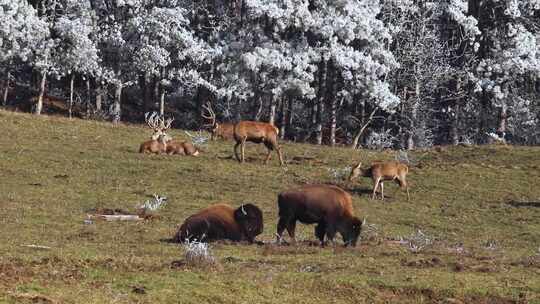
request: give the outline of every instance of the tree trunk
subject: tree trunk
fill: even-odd
[[[41,74],[41,79],[39,89],[39,94],[38,98],[37,103],[35,106],[34,114],[39,115],[40,115],[43,109],[43,99],[45,88],[46,81],[46,77],[47,75],[45,71],[44,70]]]
[[[407,150],[411,150],[415,148],[414,135],[416,127],[416,125],[418,117],[418,110],[420,94],[420,81],[417,77],[415,83],[415,97],[412,99],[413,101],[411,109],[410,126],[407,135]],[[407,92],[404,93],[407,94]]]
[[[273,125],[275,125],[276,107],[276,98],[273,94],[271,98],[270,108],[269,123]]]
[[[285,136],[285,130],[287,130],[288,136],[286,136],[290,139],[294,139],[295,135],[292,131],[293,131],[293,126],[292,128],[293,123],[294,113],[294,106],[295,98],[291,96],[289,99],[288,107],[287,114],[288,112],[287,119],[287,123],[283,133],[283,138],[287,138]]]
[[[161,88],[160,103],[160,113],[161,117],[164,117],[165,107],[165,90],[162,86]]]
[[[324,103],[325,95],[326,73],[326,69],[327,63],[324,61],[322,61],[319,68],[319,78],[318,82],[319,86],[318,91],[317,102],[316,129],[316,142],[318,145],[322,145],[323,133],[322,134],[323,119]]]
[[[123,85],[120,81],[116,84],[115,93],[115,98],[113,108],[113,118],[112,122],[116,124],[120,122],[121,120],[121,97],[122,93]]]
[[[91,86],[90,79],[91,78],[87,77],[86,82],[86,87],[87,91],[86,102],[85,101],[86,107],[86,115],[87,119],[90,115],[90,113],[91,105],[90,107],[91,93]]]
[[[74,90],[74,86],[75,74],[73,73],[71,74],[70,83],[70,96],[68,112],[69,114],[68,113],[70,120],[72,117],[73,99]]]
[[[153,83],[152,83],[154,91],[153,93],[153,97],[150,102],[153,102],[152,106],[151,104],[152,110],[156,105],[160,104],[160,83],[157,77],[154,77]]]
[[[497,132],[499,133],[498,135],[503,138],[504,138],[507,128],[507,120],[508,116],[507,109],[508,108],[506,103],[505,101],[502,105],[500,112],[499,119],[498,127]]]
[[[282,96],[281,107],[281,115],[282,113],[281,119],[280,138],[283,139],[285,138],[286,127],[287,115],[287,106],[286,108],[287,98],[284,96]]]
[[[102,110],[103,94],[103,87],[101,83],[99,83],[96,90],[96,99],[95,101],[96,111],[99,112]]]
[[[370,124],[372,121],[374,116],[378,109],[377,106],[371,113],[368,119],[365,121],[363,117],[361,121],[362,125],[360,129],[356,134],[354,137],[351,147],[352,149],[356,149],[358,147],[359,141],[364,132]],[[364,110],[365,106],[363,106],[362,113],[364,113]],[[366,101],[362,102],[365,103],[365,102]]]
[[[450,133],[451,141],[452,145],[458,145],[459,143],[459,121],[460,101],[461,100],[457,99],[454,102],[453,113],[451,113],[452,117],[452,119],[450,129]],[[460,77],[457,77],[455,87],[455,94],[459,96],[461,88],[461,81]]]
[[[3,95],[3,103],[2,101],[3,106],[6,106],[7,104],[8,92],[9,94],[10,81],[11,75],[9,71],[8,70],[5,85],[5,87]]]
[[[331,146],[335,146],[336,142],[336,138],[337,114],[337,103],[336,98],[331,98],[330,103],[330,144]]]

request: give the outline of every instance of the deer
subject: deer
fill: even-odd
[[[374,185],[372,195],[372,199],[376,199],[376,192],[380,185],[381,192],[381,200],[384,200],[384,181],[394,181],[400,185],[400,188],[406,190],[407,194],[407,200],[410,200],[409,188],[406,180],[406,176],[408,172],[408,166],[397,161],[374,161],[368,169],[361,169],[362,161],[355,165],[354,165],[348,178],[348,182],[352,182],[356,178],[361,176],[372,178]]]
[[[200,115],[211,122],[205,125],[205,127],[210,127],[211,139],[213,142],[217,137],[226,140],[230,140],[234,139],[234,123],[218,123],[216,120],[216,115],[211,106],[209,102],[205,105],[202,107],[209,113],[207,114],[204,113]]]
[[[165,133],[166,130],[170,129],[172,123],[174,119],[170,118],[166,120],[162,117],[160,117],[158,113],[155,112],[151,114],[146,112],[145,116],[145,120],[147,124],[153,131],[153,133],[150,140],[146,141],[141,144],[139,149],[139,153],[152,153],[159,154],[167,152],[167,144],[171,141],[171,137]]]
[[[176,154],[180,155],[197,156],[201,153],[199,151],[192,143],[186,142],[182,142],[170,141],[166,143],[166,147],[165,150],[168,155],[172,155]]]
[[[271,157],[271,151],[276,150],[280,162],[280,166],[284,165],[281,149],[278,143],[278,139],[279,129],[272,124],[263,122],[251,121],[241,121],[234,125],[234,138],[236,142],[234,149],[235,157],[240,163],[244,163],[245,145],[247,141],[255,143],[263,143],[268,150],[268,153],[264,163],[267,164]],[[241,147],[241,158],[238,154],[238,147]]]

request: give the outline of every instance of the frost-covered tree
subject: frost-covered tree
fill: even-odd
[[[513,0],[503,1],[497,0],[467,1],[452,0],[456,7],[462,6],[462,10],[467,10],[469,15],[466,20],[457,13],[455,19],[465,28],[474,33],[467,42],[474,47],[474,69],[467,71],[474,86],[474,95],[478,101],[480,112],[477,129],[479,141],[485,133],[495,130],[502,135],[511,130],[514,136],[520,136],[521,131],[509,125],[509,117],[513,117],[510,121],[518,123],[516,113],[522,113],[533,110],[534,101],[524,88],[530,83],[536,81],[540,74],[540,57],[537,40],[540,29],[540,3],[536,0]],[[531,115],[519,115],[530,123],[530,118],[535,116],[532,112]]]
[[[68,1],[65,5],[64,10],[64,14],[58,17],[53,28],[57,41],[57,47],[63,51],[61,56],[58,56],[58,74],[63,77],[65,76],[69,77],[70,88],[69,92],[70,97],[69,114],[71,118],[73,99],[75,78],[78,76],[84,77],[87,81],[91,77],[95,78],[101,76],[101,65],[95,38],[96,26],[95,17],[88,1]]]
[[[0,24],[3,24],[0,28],[0,63],[5,75],[3,98],[3,104],[6,104],[10,82],[12,78],[10,71],[19,63],[25,63],[46,61],[47,55],[50,50],[49,29],[46,22],[38,17],[37,12],[26,0],[0,0]]]
[[[247,9],[247,15],[251,22],[250,28],[241,33],[243,39],[248,45],[241,62],[251,77],[245,77],[255,86],[253,91],[258,99],[264,93],[279,96],[284,92],[292,93],[296,98],[311,99],[316,110],[315,118],[316,124],[317,143],[322,144],[324,108],[329,106],[330,145],[335,143],[338,107],[346,102],[353,103],[362,98],[386,110],[391,109],[397,105],[399,100],[390,90],[384,78],[397,64],[392,54],[386,47],[391,38],[387,29],[377,17],[380,12],[380,4],[375,1],[354,1],[350,0],[336,1],[316,0],[312,1],[302,0],[270,1],[248,0],[244,2]]]

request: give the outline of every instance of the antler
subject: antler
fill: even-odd
[[[156,112],[149,113],[149,112],[145,114],[145,120],[147,124],[154,132],[153,136],[152,134],[152,139],[156,139],[156,140],[162,135],[166,136],[165,131],[171,128],[172,123],[174,120],[174,118],[169,118],[166,120],[160,115]]]
[[[216,117],[215,113],[212,109],[210,102],[206,102],[208,103],[202,107],[207,111],[209,115],[205,115],[203,112],[201,115],[202,117],[208,120],[213,121],[209,124],[204,125],[207,126],[215,126],[216,122]]]
[[[148,112],[146,113],[145,114],[145,120],[148,126],[156,132],[160,130],[160,127],[159,116],[157,112],[151,112],[153,113]]]

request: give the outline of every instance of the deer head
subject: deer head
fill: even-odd
[[[171,128],[171,125],[175,118],[170,118],[166,119],[160,115],[156,111],[151,113],[145,113],[145,120],[147,124],[154,132],[151,137],[152,140],[156,140],[161,139],[165,141],[170,141],[172,138],[168,135],[167,135],[165,131]]]

